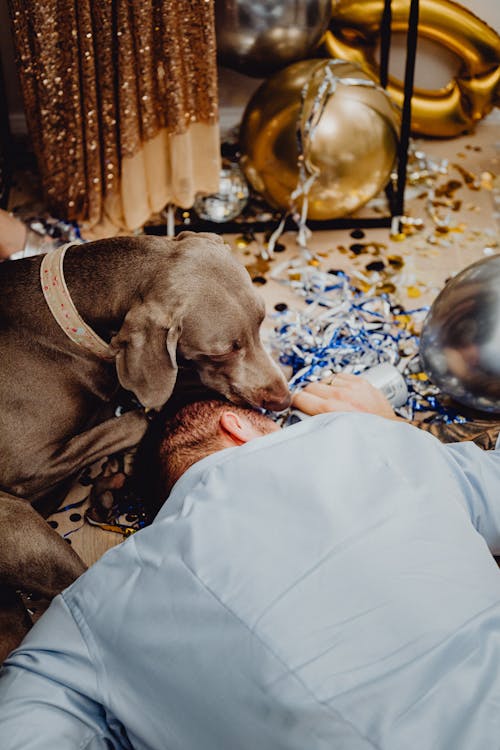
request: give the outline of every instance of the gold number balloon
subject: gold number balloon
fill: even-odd
[[[453,137],[468,130],[500,103],[500,36],[484,22],[467,9],[450,0],[420,0],[419,35],[440,44],[459,58],[461,65],[458,75],[443,88],[434,90],[415,88],[412,100],[412,131],[417,134],[439,137]],[[332,22],[323,39],[324,48],[331,57],[345,59],[358,64],[378,81],[377,50],[384,4],[382,0],[333,0]],[[409,0],[392,0],[392,33],[401,33],[407,31]],[[390,77],[387,90],[400,106],[403,100],[403,84]]]
[[[359,66],[340,60],[313,59],[292,64],[265,81],[251,98],[244,113],[240,129],[241,165],[250,183],[273,206],[291,211],[307,209],[308,219],[326,220],[352,213],[379,192],[387,183],[396,157],[399,126],[399,111],[391,99]]]

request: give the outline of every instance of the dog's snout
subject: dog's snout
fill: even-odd
[[[280,400],[272,399],[267,399],[263,401],[263,408],[270,411],[274,411],[279,412],[284,410],[290,406],[291,401],[291,397],[287,396],[286,398]]]
[[[286,384],[281,383],[274,389],[266,389],[262,395],[261,402],[264,409],[271,411],[282,411],[290,406],[291,400],[291,395]]]

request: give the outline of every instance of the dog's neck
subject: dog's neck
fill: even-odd
[[[110,351],[108,343],[101,339],[80,315],[74,304],[66,284],[64,273],[64,257],[69,245],[65,245],[43,256],[40,268],[40,282],[45,300],[55,320],[70,340],[100,359],[111,360],[113,356]]]
[[[155,278],[155,269],[162,260],[156,252],[143,243],[139,244],[133,237],[119,237],[106,240],[72,246],[67,250],[64,262],[64,275],[68,289],[74,304],[80,315],[85,321],[104,341],[109,342],[113,335],[120,329],[124,318],[134,301],[141,298],[149,280]]]

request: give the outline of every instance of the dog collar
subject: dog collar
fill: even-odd
[[[43,257],[40,269],[40,275],[41,285],[45,300],[55,320],[70,339],[74,342],[101,359],[113,359],[109,351],[109,345],[96,334],[85,322],[79,314],[72,300],[64,278],[63,263],[65,252],[73,243],[69,243],[57,249],[48,253]]]

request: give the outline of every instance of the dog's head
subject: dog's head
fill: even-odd
[[[164,405],[170,396],[176,381],[178,360],[187,361],[196,367],[202,383],[234,402],[279,411],[289,406],[290,396],[285,377],[263,347],[260,337],[260,327],[265,315],[264,303],[253,287],[247,272],[232,256],[220,237],[214,234],[184,232],[175,240],[165,240],[167,252],[142,297],[129,311],[119,332],[112,340],[112,348],[116,353],[117,373],[122,386],[134,392],[144,406],[156,409]]]

